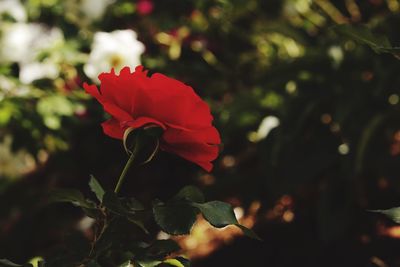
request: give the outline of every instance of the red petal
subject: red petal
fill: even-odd
[[[94,97],[102,104],[105,111],[111,115],[115,118],[120,121],[127,121],[132,120],[132,117],[126,112],[120,108],[116,105],[108,101],[108,99],[103,96],[99,91],[96,85],[89,85],[86,83],[84,83],[83,86],[86,92],[90,94]]]
[[[85,82],[84,82],[83,86],[86,92],[93,96],[94,97],[99,101],[103,98],[102,97],[100,94],[96,85],[90,85]]]
[[[143,116],[153,117],[165,123],[169,123],[179,125],[191,129],[196,129],[211,126],[212,118],[208,105],[196,95],[192,88],[186,85],[181,82],[163,75],[157,73],[150,77],[149,88],[146,94],[147,94],[151,104],[145,105],[143,109],[139,109],[136,111],[142,113]]]
[[[188,131],[180,129],[169,128],[163,133],[161,148],[166,151],[176,154],[188,160],[197,164],[209,172],[212,168],[212,164],[210,162],[215,159],[218,155],[219,150],[218,146],[220,143],[220,138],[217,130],[213,127],[207,127],[209,128]]]
[[[211,171],[213,166],[210,162],[215,159],[218,155],[219,150],[218,146],[198,143],[182,143],[171,145],[166,143],[162,143],[160,147],[161,149],[166,151],[172,153],[176,154],[187,160],[192,162],[198,165],[207,171]]]
[[[120,128],[120,124],[116,119],[112,118],[102,123],[102,125],[104,133],[111,137],[118,139],[122,139],[123,137],[123,133],[124,133],[121,127]]]
[[[148,104],[147,99],[143,97],[142,91],[145,90],[149,79],[145,74],[145,72],[139,72],[131,73],[129,67],[124,67],[120,72],[118,77],[114,72],[108,73],[103,73],[98,76],[101,82],[101,86],[100,90],[103,97],[129,114],[134,116],[137,105]],[[136,68],[136,70],[141,70],[140,68]]]

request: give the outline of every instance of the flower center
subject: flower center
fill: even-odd
[[[118,55],[112,55],[110,59],[111,66],[113,67],[117,67],[121,65],[122,65],[123,61],[122,57]]]

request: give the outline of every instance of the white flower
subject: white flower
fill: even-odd
[[[46,60],[43,62],[35,62],[24,64],[20,67],[20,72],[19,77],[21,82],[25,84],[27,84],[31,83],[36,80],[44,78],[52,79],[56,79],[59,75],[60,70],[58,64],[55,63],[50,60]]]
[[[14,23],[5,25],[1,44],[1,60],[8,62],[19,62],[17,63],[35,61],[39,53],[44,50],[50,48],[63,41],[63,35],[60,29],[54,28],[50,29],[41,24],[33,23]]]
[[[49,55],[40,62],[38,58],[42,52],[48,51],[64,42],[62,31],[57,28],[52,28],[50,29],[41,24],[33,23],[12,23],[4,26],[2,38],[0,44],[0,62],[14,62],[19,63],[20,69],[19,77],[22,82],[28,84],[35,80],[45,78],[55,79],[59,73],[59,66]]]
[[[103,72],[109,72],[113,67],[117,73],[120,71],[122,67],[127,66],[133,68],[140,64],[140,55],[144,52],[145,48],[144,44],[137,40],[137,36],[135,32],[131,30],[118,30],[110,33],[102,32],[97,32],[94,37],[94,42],[92,46],[92,50],[89,56],[88,62],[85,64],[84,69],[85,74],[93,80],[99,83],[98,75]]]
[[[80,3],[80,7],[82,11],[85,15],[88,18],[92,20],[96,20],[102,17],[110,4],[111,4],[115,1],[113,0],[82,0]]]
[[[27,15],[25,10],[24,7],[19,0],[1,0],[0,3],[0,18],[2,14],[6,14],[12,17],[16,21],[21,22],[25,22],[27,19]]]

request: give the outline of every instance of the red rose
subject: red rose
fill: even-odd
[[[209,172],[213,166],[210,162],[216,158],[218,154],[220,141],[219,133],[212,125],[213,118],[207,104],[194,92],[192,88],[179,81],[158,73],[148,77],[142,66],[138,66],[132,74],[128,66],[123,68],[118,76],[113,70],[109,73],[103,73],[98,76],[101,82],[100,90],[94,85],[84,84],[85,90],[99,101],[107,112],[113,117],[102,124],[105,134],[118,139],[122,139],[125,130],[130,127],[137,128],[147,125],[155,124],[164,130],[160,140],[160,148],[165,151],[174,153],[188,160],[197,164]]]

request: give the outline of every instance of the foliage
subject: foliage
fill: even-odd
[[[168,255],[180,250],[180,246],[172,240],[157,240],[150,244],[143,244],[139,242],[134,246],[123,243],[130,228],[129,223],[139,228],[145,233],[150,234],[146,227],[148,218],[147,214],[152,213],[156,223],[166,232],[173,235],[189,234],[190,230],[196,219],[196,215],[200,211],[206,219],[215,227],[221,228],[231,224],[236,225],[247,235],[253,238],[259,239],[257,235],[250,230],[239,224],[230,205],[221,201],[204,202],[204,196],[198,189],[192,186],[185,187],[166,204],[156,200],[152,208],[146,209],[143,204],[133,198],[120,198],[113,192],[105,192],[97,180],[92,175],[89,185],[98,199],[98,204],[91,200],[86,200],[79,191],[62,189],[51,193],[49,201],[54,202],[68,202],[82,208],[86,215],[95,219],[96,224],[102,224],[91,245],[90,251],[82,263],[71,262],[70,256],[61,254],[44,266],[66,266],[86,264],[98,267],[98,260],[115,265],[109,255],[118,253],[124,255],[120,260],[120,266],[128,265],[131,261],[140,266],[158,266],[162,263],[167,263],[174,266],[184,266],[189,263],[185,258],[163,259]],[[75,247],[72,243],[70,248]]]

